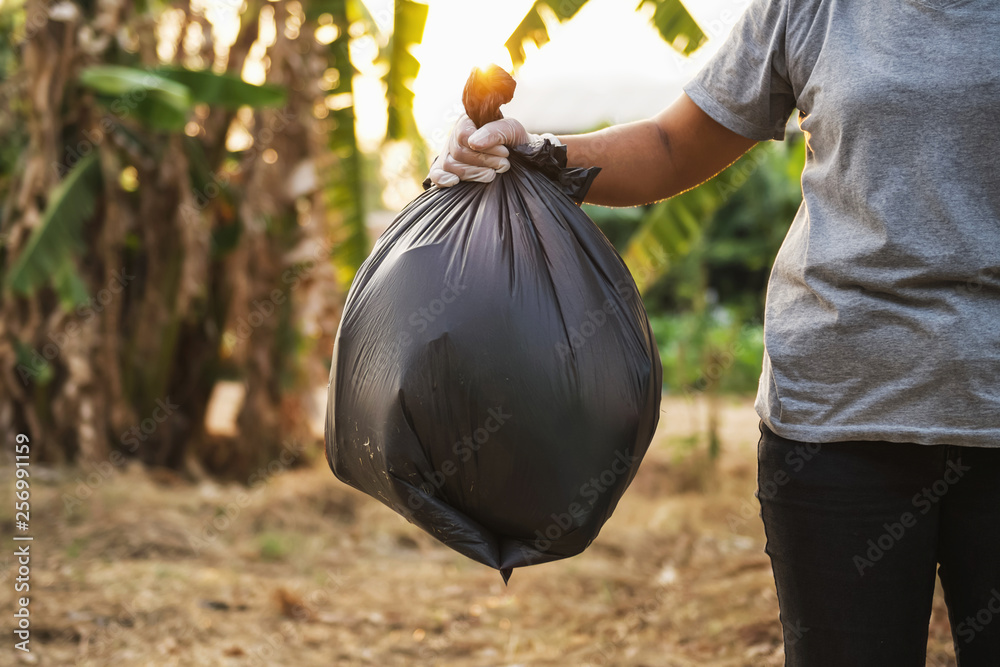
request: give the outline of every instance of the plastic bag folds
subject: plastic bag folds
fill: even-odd
[[[543,141],[510,149],[511,168],[489,184],[462,182],[450,188],[431,188],[411,202],[382,235],[351,286],[335,345],[326,423],[327,456],[336,477],[386,504],[451,548],[508,576],[512,569],[580,554],[596,537],[636,473],[658,422],[662,380],[658,351],[636,285],[613,246],[579,206],[598,170],[566,168],[566,147]]]

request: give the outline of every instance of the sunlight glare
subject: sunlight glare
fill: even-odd
[[[495,64],[510,71],[511,59],[504,46],[505,41],[532,5],[532,0],[519,0],[501,3],[478,0],[430,0],[430,9],[422,43],[413,50],[421,63],[421,69],[413,86],[415,93],[414,114],[422,134],[433,151],[437,151],[444,143],[453,124],[464,112],[461,102],[462,90],[473,66]]]
[[[315,31],[315,38],[320,44],[329,45],[339,37],[340,32],[337,26],[333,23],[319,26]]]

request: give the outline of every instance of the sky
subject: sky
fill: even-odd
[[[502,109],[506,116],[520,119],[530,132],[571,132],[588,130],[599,124],[627,122],[651,116],[675,100],[683,87],[718,48],[750,0],[688,0],[685,5],[708,35],[710,40],[692,56],[684,59],[665,43],[650,22],[651,10],[635,11],[639,0],[590,0],[568,23],[550,25],[551,41],[539,50],[529,47],[525,64],[514,74],[518,84],[513,101]],[[472,66],[492,62],[509,69],[511,59],[502,45],[532,4],[534,0],[429,0],[430,9],[422,43],[413,50],[422,65],[415,83],[415,114],[419,129],[434,153],[440,149],[461,109],[459,97]],[[376,68],[361,67],[365,75],[355,82],[359,137],[370,146],[381,138],[385,124],[384,99]],[[391,0],[364,0],[378,22],[391,23]],[[374,49],[359,44],[360,56]]]

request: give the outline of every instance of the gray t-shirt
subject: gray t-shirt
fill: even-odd
[[[744,136],[759,140],[780,139],[794,107],[806,139],[806,162],[802,177],[803,202],[775,261],[768,288],[765,316],[765,354],[756,407],[763,421],[780,436],[810,442],[865,440],[1000,447],[1000,129],[1000,8],[994,0],[754,0],[719,52],[685,89],[690,98],[718,122]]]

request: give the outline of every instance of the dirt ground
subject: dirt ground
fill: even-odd
[[[187,483],[133,467],[34,472],[32,492],[31,655],[13,650],[9,630],[2,651],[22,665],[218,665],[537,666],[771,666],[783,664],[777,604],[754,495],[756,418],[748,400],[726,401],[722,416],[722,457],[713,471],[691,447],[705,406],[666,400],[659,434],[637,477],[599,538],[585,553],[569,560],[517,570],[506,588],[499,574],[443,547],[380,504],[336,481],[321,457],[310,468],[285,472],[276,464],[245,486]],[[941,590],[936,593],[927,664],[936,667],[955,665]],[[10,548],[0,555],[0,601],[5,611],[14,608]],[[6,536],[14,533],[12,502],[3,502],[0,518]],[[14,495],[9,473],[2,475],[5,499]]]

